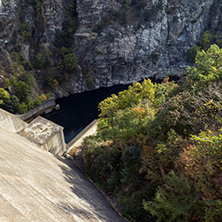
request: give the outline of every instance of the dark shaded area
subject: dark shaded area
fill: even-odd
[[[64,127],[65,142],[68,143],[79,133],[89,124],[95,119],[98,118],[98,104],[105,99],[113,94],[118,94],[118,92],[122,91],[127,89],[129,85],[119,85],[117,86],[109,87],[105,88],[101,88],[96,90],[80,93],[72,95],[66,98],[59,99],[55,102],[60,105],[60,110],[52,112],[51,113],[42,115],[44,117]],[[157,79],[154,77],[149,79],[151,79],[153,83],[161,83],[162,81],[161,79]],[[171,76],[169,81],[177,81],[181,78],[175,76]],[[143,80],[139,81],[142,82]]]
[[[65,139],[66,143],[68,143],[91,122],[98,117],[99,112],[97,107],[100,102],[113,94],[117,94],[120,91],[127,89],[129,85],[120,85],[106,88],[102,88],[92,91],[76,94],[70,96],[66,98],[58,99],[57,102],[60,106],[60,110],[52,112],[46,115],[44,114],[43,116],[48,119],[64,127],[64,131]]]

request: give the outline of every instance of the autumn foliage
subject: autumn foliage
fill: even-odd
[[[162,222],[175,221],[196,221],[217,222],[222,221],[222,51],[217,45],[213,45],[206,51],[198,52],[195,67],[188,67],[185,77],[177,84],[167,79],[160,84],[154,84],[148,79],[141,83],[135,83],[126,90],[110,97],[99,104],[100,115],[97,135],[86,139],[82,147],[85,165],[85,171],[91,179],[105,190],[115,195],[120,202],[122,214],[131,221],[139,222],[156,221]]]

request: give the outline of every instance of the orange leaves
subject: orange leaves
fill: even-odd
[[[136,118],[135,117],[139,118],[143,118],[147,115],[147,111],[144,107],[140,107],[138,106],[131,109],[132,118]]]

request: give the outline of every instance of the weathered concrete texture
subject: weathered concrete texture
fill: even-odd
[[[63,127],[60,126],[40,116],[35,119],[25,128],[19,133],[24,136],[32,142],[36,143],[38,145],[43,149],[48,151],[54,154],[58,154],[60,155],[64,153],[66,149],[63,132]]]
[[[15,115],[11,114],[10,113],[5,111],[2,109],[0,109],[0,128],[5,129],[12,132],[18,132],[24,128],[28,125],[27,123],[23,121]]]
[[[45,222],[84,222],[123,222],[124,220],[115,212],[104,198],[73,164],[72,161],[57,158],[51,154],[37,147],[37,145],[33,144],[25,138],[18,134],[12,133],[0,128],[0,204],[1,208],[0,213],[0,222],[24,222],[28,221]]]

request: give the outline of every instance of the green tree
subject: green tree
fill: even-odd
[[[66,71],[70,71],[74,70],[77,65],[78,60],[77,59],[77,55],[76,57],[75,53],[70,53],[66,55],[64,55],[64,68]]]
[[[141,147],[142,145],[140,140],[141,138],[137,135],[143,134],[145,126],[151,121],[154,119],[154,113],[155,115],[154,109],[153,109],[147,105],[142,105],[144,106],[138,106],[130,108],[127,108],[123,110],[118,110],[114,113],[112,118],[105,118],[99,121],[99,128],[101,132],[101,136],[105,139],[110,139],[114,141],[118,141],[118,143],[123,145],[126,144],[135,143],[139,143]]]
[[[5,103],[5,101],[10,100],[10,95],[5,89],[1,88],[0,89],[0,105]]]
[[[45,54],[43,53],[39,53],[35,56],[34,65],[36,69],[42,69],[46,67],[47,59]]]
[[[179,177],[172,171],[164,178],[166,182],[163,188],[161,187],[158,188],[156,194],[154,201],[150,201],[146,202],[144,200],[144,208],[154,216],[157,217],[157,222],[176,222],[174,221],[182,222],[186,222],[190,221],[190,215],[195,212],[196,208],[196,199],[193,195],[190,188],[189,184]]]
[[[201,49],[207,50],[210,46],[212,44],[213,36],[209,31],[206,31],[206,33],[205,31],[201,37],[201,39],[199,43],[199,45],[203,48]]]
[[[27,107],[27,109],[28,111],[34,108],[34,103],[30,98],[26,98],[25,103]]]
[[[200,91],[211,83],[215,82],[222,79],[222,49],[220,49],[217,45],[213,45],[206,51],[198,52],[196,58],[195,66],[194,68],[188,67],[187,72],[186,72],[189,82],[189,87],[197,91]]]
[[[100,120],[103,118],[107,118],[112,117],[115,111],[120,110],[131,107],[134,105],[140,104],[145,100],[150,101],[148,102],[152,104],[155,98],[155,89],[154,85],[149,78],[148,80],[144,80],[142,84],[141,84],[137,82],[135,83],[126,90],[119,92],[118,96],[114,94],[110,97],[101,102],[98,107],[100,114],[99,113]]]
[[[19,81],[16,85],[16,93],[19,98],[24,99],[28,96],[31,92],[30,86],[26,83],[22,81]]]
[[[21,103],[18,107],[18,111],[20,114],[28,112],[28,107],[24,101],[23,103]]]

